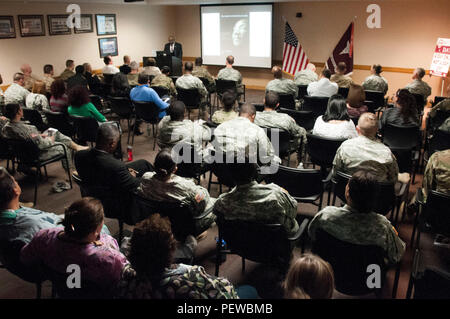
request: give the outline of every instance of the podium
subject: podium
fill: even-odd
[[[182,60],[174,56],[172,56],[163,51],[157,51],[156,62],[157,66],[161,69],[163,66],[167,66],[170,68],[172,77],[173,76],[181,76],[182,74]]]

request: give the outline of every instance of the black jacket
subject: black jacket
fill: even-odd
[[[178,59],[182,59],[183,52],[182,51],[182,46],[180,43],[176,42],[175,43],[174,47],[174,51],[172,54],[170,51],[170,43],[166,43],[164,49],[164,51],[168,54],[180,58]]]
[[[68,79],[67,82],[67,90],[68,90],[76,86],[83,86],[87,88],[88,84],[88,82],[86,78],[81,74],[76,74]]]

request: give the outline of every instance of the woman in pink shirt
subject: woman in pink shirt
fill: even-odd
[[[68,97],[66,93],[65,82],[61,79],[56,79],[51,85],[51,96],[49,104],[50,104],[50,110],[54,112],[66,112],[69,104]]]

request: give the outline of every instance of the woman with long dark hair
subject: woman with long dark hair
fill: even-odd
[[[67,111],[67,107],[69,106],[69,101],[66,92],[65,82],[61,79],[56,79],[51,85],[50,89],[51,93],[50,102],[49,101],[50,106],[50,110],[54,112],[63,112]]]
[[[69,105],[68,110],[69,115],[72,115],[95,118],[99,122],[106,122],[106,118],[101,114],[91,102],[89,96],[89,92],[86,87],[82,86],[76,86],[70,89],[68,96],[69,100],[70,107]]]
[[[419,125],[419,120],[417,110],[415,97],[406,89],[399,89],[396,93],[394,97],[394,107],[388,109],[383,112],[380,122],[380,131],[388,124],[401,125],[407,126],[412,125]]]

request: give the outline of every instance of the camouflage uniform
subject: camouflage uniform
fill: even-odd
[[[271,91],[275,92],[279,94],[293,95],[293,96],[295,100],[298,94],[298,88],[292,80],[288,79],[274,79],[267,84],[266,88],[266,92]]]
[[[418,94],[422,95],[424,99],[424,102],[426,102],[429,95],[430,97],[431,93],[431,87],[425,82],[421,80],[416,79],[405,87],[405,89],[409,90],[411,93]]]
[[[155,66],[146,66],[148,67],[144,67],[143,71],[140,73],[145,74],[152,76],[156,76],[161,74],[161,72],[159,68]]]
[[[127,74],[127,76],[128,82],[130,86],[135,86],[139,85],[138,80],[139,74],[132,74],[131,73]]]
[[[374,139],[370,139],[364,136],[358,136],[358,137],[344,141],[337,151],[333,163],[333,176],[338,171],[351,175],[359,169],[363,169],[370,170],[377,177],[379,181],[393,182],[397,182],[399,170],[396,159],[389,148],[380,142]]]
[[[23,122],[8,122],[3,128],[2,132],[2,136],[8,139],[14,139],[23,140],[30,139],[42,150],[40,153],[40,159],[45,160],[60,154],[64,153],[62,147],[53,147],[47,150],[44,149],[57,143],[62,143],[66,149],[70,166],[72,162],[71,159],[71,152],[70,148],[72,140],[58,131],[54,134],[55,138],[54,142],[50,137],[43,138],[35,126],[26,124]]]
[[[158,86],[166,88],[171,96],[173,97],[177,95],[177,92],[174,84],[172,79],[166,75],[164,74],[159,74],[161,75],[157,75],[153,80],[152,79],[151,86],[154,87]]]
[[[351,83],[353,82],[352,78],[348,76],[339,74],[333,74],[330,79],[333,82],[337,83],[339,88],[340,87],[349,88]]]
[[[211,211],[210,213],[200,220],[195,220],[197,230],[201,230],[200,233],[208,229],[215,220],[215,215],[212,213],[212,208],[215,202],[215,199],[210,197],[209,193],[204,187],[195,184],[193,180],[175,175],[171,176],[170,180],[166,181],[162,181],[155,177],[156,173],[154,172],[147,172],[142,176],[141,183],[139,187],[139,192],[145,197],[155,201],[164,202],[180,203],[181,205],[189,207],[193,214],[193,217],[197,217],[201,215],[206,211]]]
[[[65,69],[60,75],[59,77],[63,80],[66,81],[71,77],[75,75],[76,74],[75,72],[68,69]]]
[[[288,234],[288,236],[295,234],[298,230],[299,226],[296,220],[297,210],[297,201],[279,186],[275,184],[258,184],[255,180],[247,184],[234,187],[230,192],[220,195],[214,206],[214,212],[222,214],[226,220],[232,220],[251,221],[268,224],[281,224]]]
[[[306,130],[298,125],[292,117],[287,114],[281,113],[274,111],[265,111],[261,112],[257,112],[254,123],[259,126],[273,128],[277,128],[289,132],[293,141],[293,147],[299,151],[298,157],[300,162],[304,158],[305,155],[307,139],[306,134]]]
[[[307,85],[312,82],[318,81],[318,77],[317,73],[311,70],[305,69],[306,70],[299,71],[295,73],[294,79],[294,83],[297,85]]]
[[[28,76],[26,74],[24,77],[24,88],[30,91],[31,92],[36,81],[42,81],[42,80],[32,74]]]
[[[423,190],[424,198],[426,201],[427,194],[432,190],[433,190],[447,194],[450,194],[450,149],[436,152],[430,157],[424,173],[423,184]]]
[[[448,117],[440,127],[439,125],[439,130],[445,131],[450,133],[450,117],[449,118]]]
[[[204,113],[207,102],[208,92],[203,83],[200,79],[196,77],[191,74],[184,74],[184,75],[180,77],[177,79],[175,84],[177,88],[188,89],[197,89],[200,94],[201,98],[201,103],[200,107],[202,112]]]
[[[241,73],[237,70],[233,68],[229,68],[225,67],[219,71],[218,76],[217,74],[217,79],[222,80],[228,80],[235,81],[237,85],[236,88],[237,88],[237,92],[239,95],[244,93],[244,89],[242,83],[242,77]]]
[[[316,229],[321,229],[336,238],[342,241],[358,245],[373,245],[381,247],[384,251],[388,263],[394,264],[400,261],[405,251],[406,244],[400,239],[396,230],[385,216],[373,212],[367,213],[360,213],[348,205],[342,207],[334,207],[332,206],[326,207],[317,214],[310,223],[308,229],[309,234],[313,241],[315,240]]]
[[[158,125],[157,143],[161,149],[174,147],[177,143],[181,142],[194,147],[196,156],[201,160],[203,157],[203,151],[202,142],[211,140],[211,131],[209,127],[204,124],[195,123],[190,120],[186,119],[182,121],[171,121],[170,116],[165,116]]]
[[[118,286],[119,294],[119,298],[128,299],[226,299],[239,299],[239,298],[232,284],[225,278],[209,275],[202,266],[194,266],[182,264],[173,264],[170,268],[166,268],[161,277],[158,287],[154,287],[150,279],[145,276],[139,276],[129,264],[124,267],[121,280]]]
[[[212,117],[212,122],[219,124],[221,124],[224,122],[234,119],[238,117],[238,113],[234,111],[227,112],[223,110],[219,110],[215,112],[214,113]]]
[[[5,98],[5,104],[12,103],[18,103],[21,107],[25,107],[26,103],[26,97],[31,93],[23,87],[16,83],[12,83],[5,92],[4,94]]]
[[[42,82],[44,83],[46,92],[51,93],[51,86],[54,81],[54,78],[51,76],[45,73]]]
[[[201,77],[207,79],[209,84],[208,84],[207,88],[209,92],[214,92],[215,90],[215,81],[213,77],[211,75],[206,68],[199,66],[195,66],[192,72],[192,75],[199,78]]]
[[[388,83],[387,81],[383,76],[373,74],[366,78],[362,84],[364,90],[370,90],[374,91],[383,92],[385,95],[388,90]]]
[[[213,147],[218,154],[226,154],[232,158],[236,157],[241,158],[248,156],[254,162],[260,162],[263,166],[281,162],[280,158],[276,155],[272,144],[264,130],[255,124],[250,122],[250,120],[244,117],[238,117],[232,120],[227,121],[219,125],[214,131],[215,138],[210,147]],[[234,154],[233,156],[228,154]]]
[[[428,116],[432,118],[435,117],[436,114],[439,109],[439,111],[450,112],[450,98],[446,98],[434,106],[430,111],[428,115]]]

